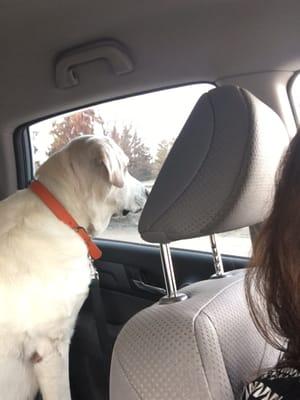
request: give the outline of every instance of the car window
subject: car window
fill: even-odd
[[[194,84],[111,101],[73,112],[61,115],[33,124],[29,128],[34,166],[34,171],[52,154],[57,151],[64,145],[77,136],[87,134],[102,136],[109,136],[115,140],[129,157],[129,172],[150,190],[174,141],[199,97],[214,87],[210,84]],[[112,218],[110,225],[101,238],[131,242],[144,243],[138,233],[137,227],[139,218],[139,214],[129,215],[125,217]],[[225,233],[217,236],[221,252],[232,255],[249,256],[251,251],[251,242],[248,228]],[[210,242],[208,237],[180,241],[173,243],[173,247],[203,251],[210,251]]]

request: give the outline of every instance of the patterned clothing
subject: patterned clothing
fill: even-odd
[[[246,386],[242,399],[243,400],[300,400],[300,372],[298,369],[290,368],[280,368],[269,371]]]

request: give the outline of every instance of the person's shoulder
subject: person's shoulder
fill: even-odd
[[[276,368],[268,371],[247,385],[243,394],[242,400],[250,400],[254,399],[267,400],[293,400],[300,399],[300,370],[293,368]]]

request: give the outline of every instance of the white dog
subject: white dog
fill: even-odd
[[[70,400],[68,371],[68,358],[69,344],[78,313],[87,295],[91,277],[86,244],[73,230],[58,219],[32,191],[25,189],[0,202],[0,400],[33,400],[39,387],[44,400]],[[140,211],[145,202],[147,193],[143,185],[132,177],[127,170],[128,160],[122,151],[112,140],[105,138],[101,139],[91,136],[82,136],[72,142],[45,162],[38,171],[38,178],[61,203],[77,222],[87,230],[91,236],[96,236],[106,229],[112,215]]]

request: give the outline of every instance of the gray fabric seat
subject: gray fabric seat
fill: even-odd
[[[271,203],[276,170],[288,141],[285,129],[280,119],[274,112],[248,92],[237,87],[230,86],[214,89],[199,100],[172,149],[154,186],[142,215],[139,226],[140,233],[145,240],[162,243],[235,229],[261,222],[267,214]],[[118,337],[113,354],[111,373],[111,400],[167,400],[171,399],[198,400],[231,400],[239,398],[244,384],[255,377],[262,369],[274,366],[278,357],[278,352],[267,345],[254,326],[247,308],[244,292],[244,271],[236,271],[222,279],[213,279],[188,286],[183,291],[190,297],[186,301],[164,305],[156,304],[133,317],[125,326]]]
[[[273,365],[278,357],[277,352],[269,347],[258,334],[250,319],[246,305],[243,288],[244,271],[237,271],[229,278],[200,282],[183,290],[190,296],[189,300],[175,304],[161,306],[157,304],[136,315],[125,327],[118,338],[114,351],[111,374],[111,400],[167,400],[174,399],[195,400],[238,399],[242,391],[243,384],[252,378],[260,369]]]

